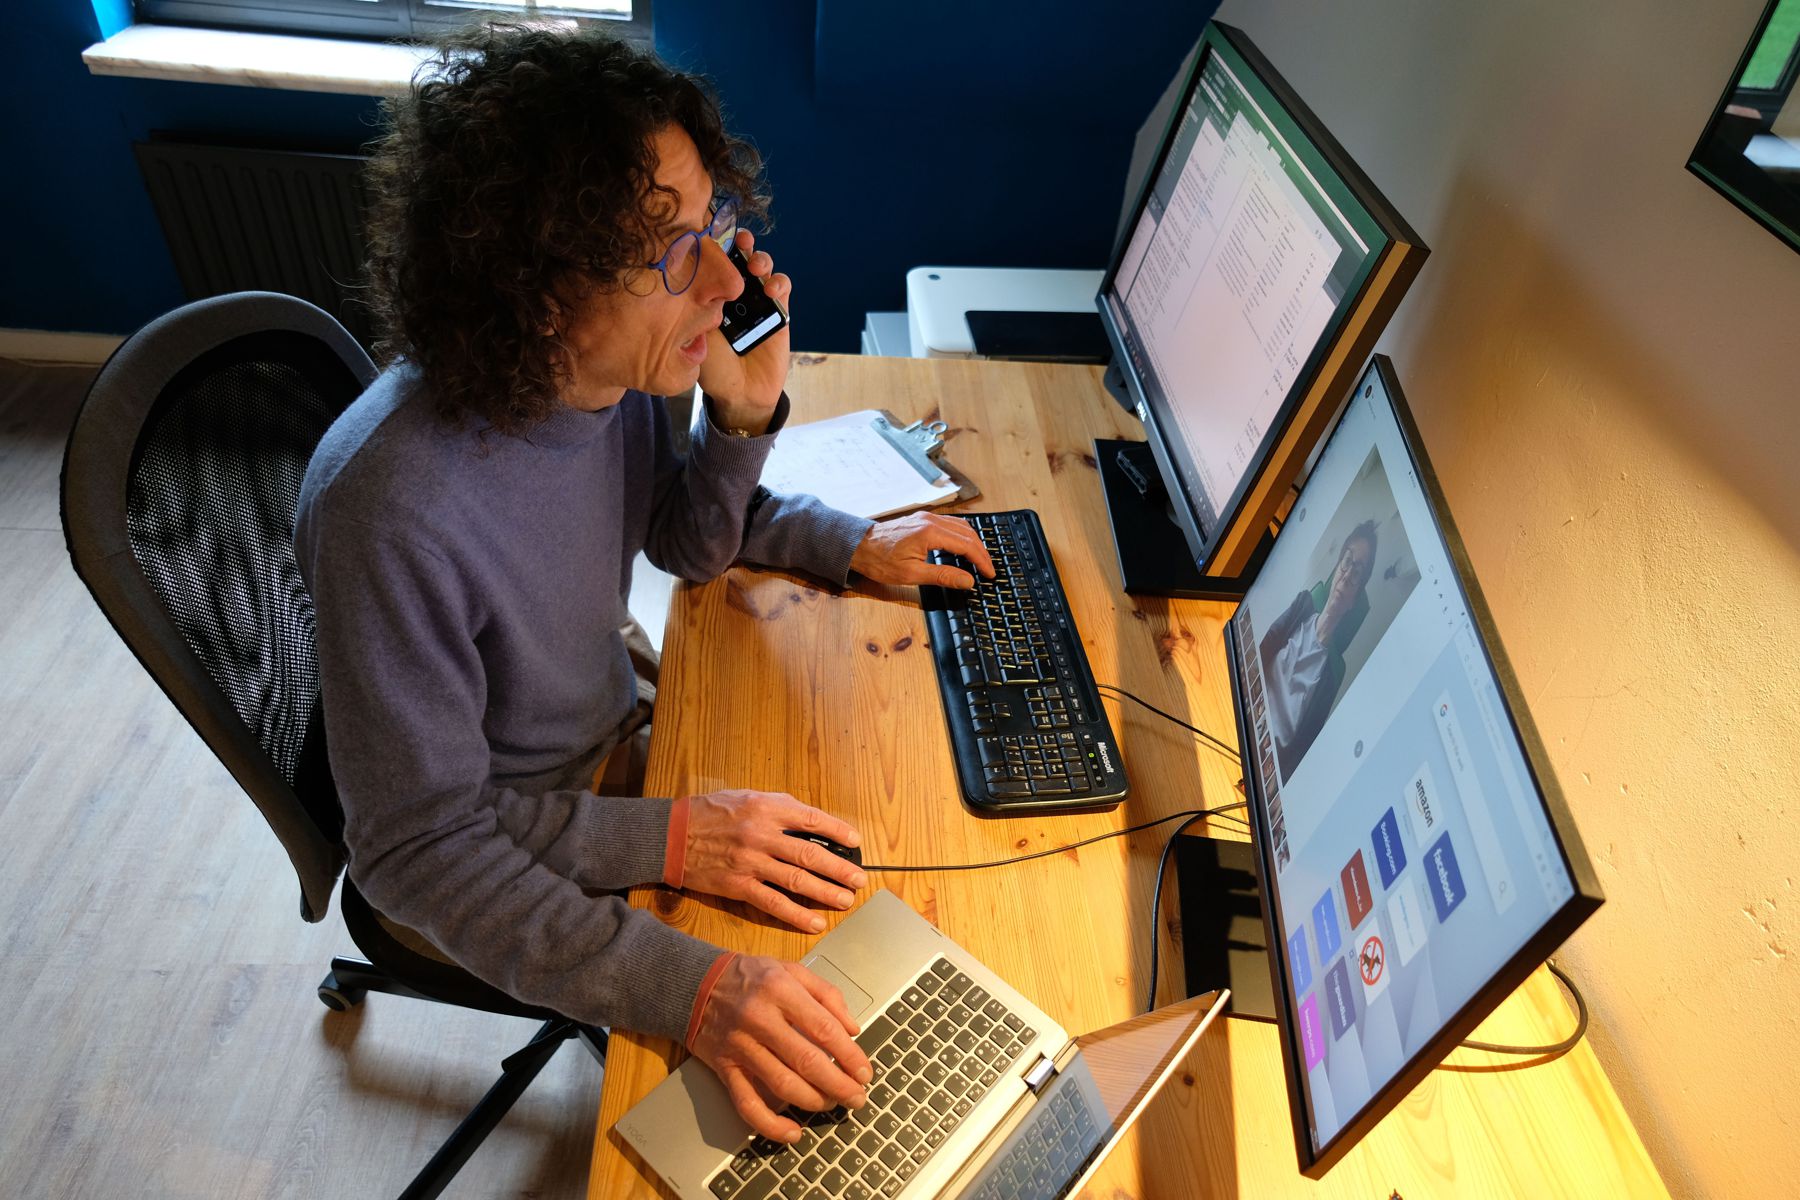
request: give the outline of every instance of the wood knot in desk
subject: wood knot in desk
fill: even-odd
[[[1066,467],[1078,462],[1089,469],[1097,471],[1097,461],[1091,453],[1080,451],[1046,449],[1046,457],[1052,475],[1060,475]]]
[[[684,904],[682,896],[676,891],[666,888],[658,888],[652,894],[650,907],[653,914],[666,923],[673,924],[681,917]]]
[[[911,634],[901,637],[888,648],[890,653],[902,653],[911,647],[914,643],[914,638]],[[883,653],[882,648],[878,642],[871,640],[865,643],[864,649],[869,655],[880,657]]]
[[[1176,655],[1186,650],[1194,650],[1196,643],[1193,634],[1185,629],[1175,629],[1157,636],[1155,644],[1159,663],[1166,668],[1171,666]]]
[[[778,620],[795,607],[818,602],[818,592],[786,580],[734,570],[727,579],[726,601],[729,607],[760,621]]]

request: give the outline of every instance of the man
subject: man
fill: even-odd
[[[786,330],[739,359],[717,332],[724,307],[744,286],[722,247],[734,237],[769,294],[786,306],[794,289],[719,197],[759,210],[755,153],[724,131],[715,104],[696,83],[643,53],[599,37],[515,28],[462,35],[401,103],[374,159],[374,298],[394,362],[324,437],[306,476],[295,536],[315,607],[328,738],[355,884],[382,913],[420,933],[438,952],[515,996],[587,1021],[680,1040],[717,1071],[745,1119],[767,1137],[797,1139],[799,1126],[776,1110],[861,1104],[870,1069],[838,991],[794,963],[723,953],[626,906],[617,890],[652,881],[743,901],[805,931],[825,922],[778,889],[843,909],[867,880],[851,863],[785,833],[798,828],[857,845],[851,825],[783,794],[731,790],[684,798],[598,797],[588,783],[626,728],[638,693],[622,629],[634,556],[692,580],[710,579],[739,558],[844,582],[851,570],[882,582],[972,586],[968,573],[926,561],[930,549],[950,549],[991,575],[991,562],[967,523],[935,514],[873,524],[803,497],[768,495],[756,483],[773,436],[788,418]],[[662,396],[687,394],[699,381],[706,411],[686,461],[675,456]]]
[[[1372,572],[1377,546],[1377,524],[1371,519],[1356,526],[1346,537],[1331,577],[1301,592],[1266,631],[1260,644],[1267,709],[1283,778],[1289,778],[1317,736],[1334,705],[1346,672],[1343,654],[1368,612],[1366,587]]]

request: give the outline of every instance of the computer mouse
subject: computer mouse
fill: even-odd
[[[860,867],[863,860],[860,848],[845,846],[821,834],[798,830],[786,830],[787,836],[814,844]]]

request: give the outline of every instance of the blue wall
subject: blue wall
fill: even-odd
[[[810,349],[854,350],[865,311],[904,308],[904,271],[920,264],[1100,267],[1111,247],[1133,135],[1217,4],[1210,2],[1097,6],[1065,0],[1005,6],[915,0],[898,12],[856,0],[792,0],[731,7],[691,0],[655,0],[658,50],[672,63],[713,77],[732,126],[762,150],[775,197],[775,226],[764,243],[796,282],[796,344]],[[90,76],[79,53],[102,35],[94,0],[37,0],[14,18],[0,53],[0,90],[8,117],[0,152],[13,182],[0,190],[5,245],[0,327],[124,333],[185,299],[132,156],[131,144],[162,128],[319,150],[352,150],[372,134],[377,105],[366,98]],[[121,0],[99,0],[109,27],[119,18]]]

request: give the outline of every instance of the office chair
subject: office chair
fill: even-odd
[[[319,922],[346,862],[342,817],[326,754],[312,606],[297,569],[291,538],[301,481],[321,435],[377,374],[369,357],[334,318],[310,303],[278,293],[246,292],[196,301],[153,321],[121,344],[93,381],[72,430],[62,470],[62,519],[73,565],[114,628],[267,819],[298,873],[301,918]],[[327,1007],[343,1012],[375,991],[539,1020],[542,1026],[528,1044],[505,1060],[500,1078],[402,1195],[402,1200],[437,1197],[565,1039],[578,1036],[604,1066],[606,1032],[512,998],[435,954],[426,939],[376,913],[345,876],[339,904],[348,932],[368,961],[336,957],[317,992]]]

